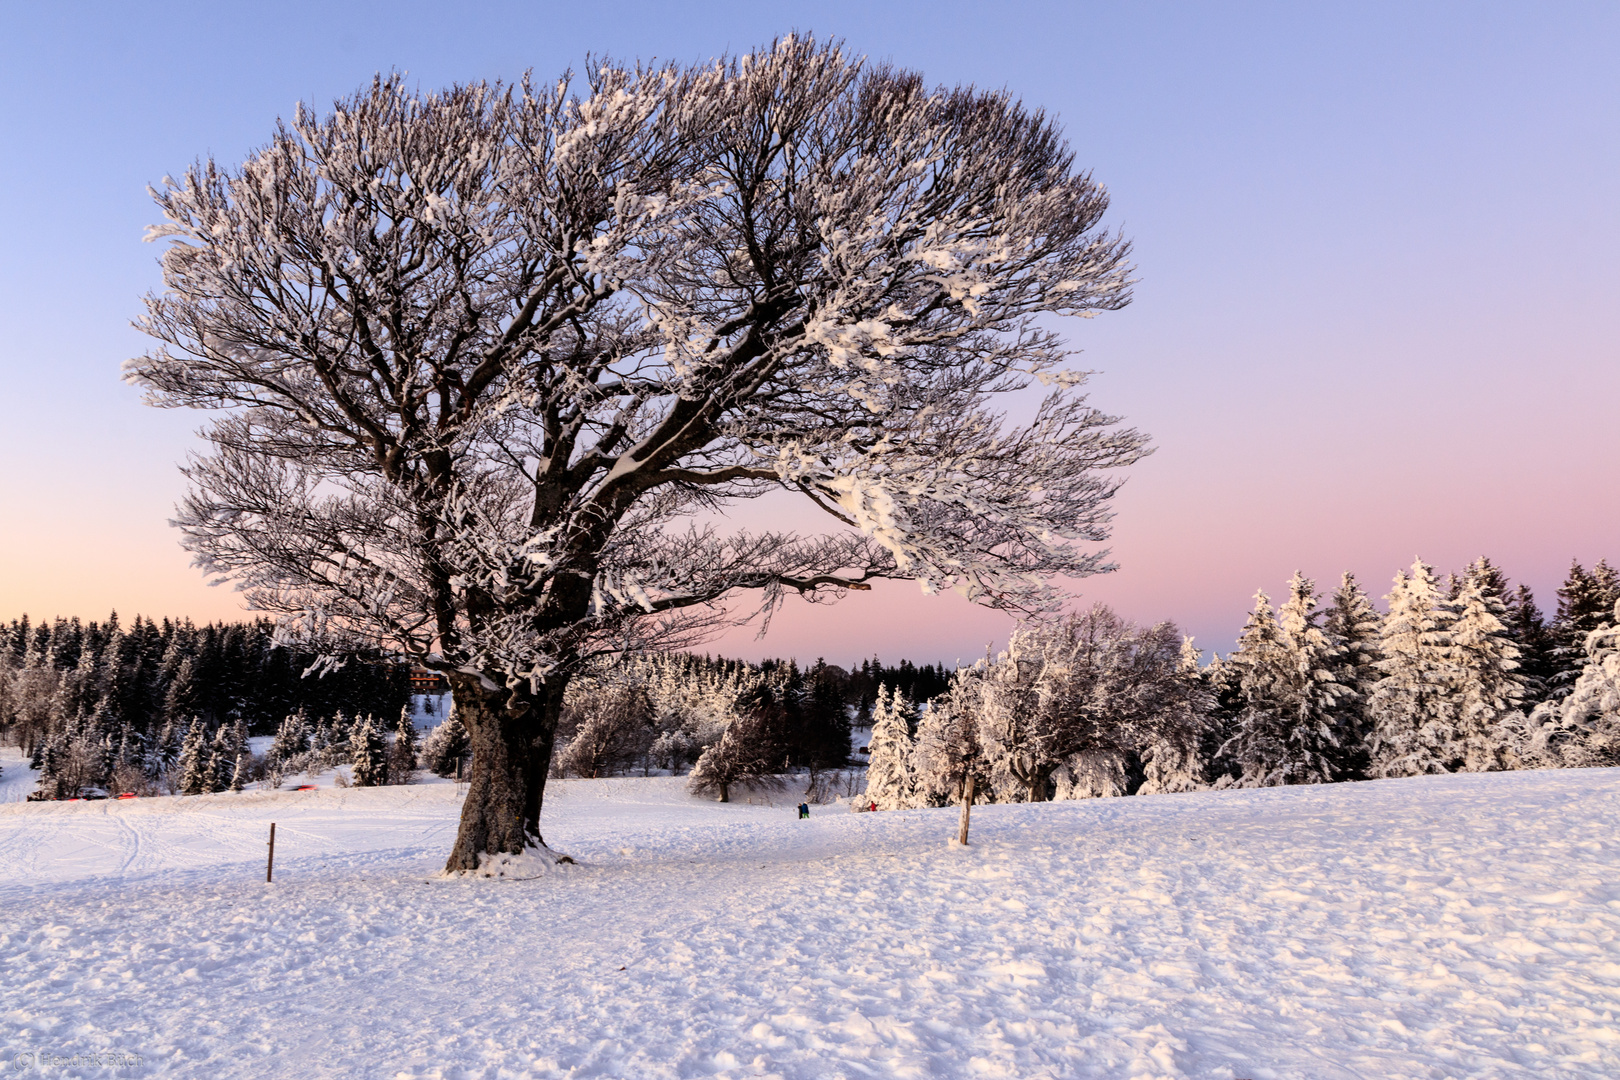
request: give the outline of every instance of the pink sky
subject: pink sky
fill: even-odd
[[[0,617],[153,613],[208,619],[239,616],[238,595],[204,586],[165,522],[182,487],[175,469],[203,418],[148,410],[117,379],[118,362],[145,345],[126,325],[156,280],[155,251],[136,242],[152,215],[143,186],[204,152],[237,159],[300,99],[326,100],[395,65],[426,83],[560,69],[590,49],[695,59],[797,26],[845,35],[856,49],[922,69],[931,80],[1003,85],[1062,116],[1081,160],[1114,192],[1112,221],[1134,239],[1141,280],[1131,308],[1068,328],[1095,376],[1092,400],[1152,435],[1158,451],[1131,471],[1112,544],[1121,572],[1082,583],[1083,602],[1105,601],[1136,620],[1174,619],[1209,648],[1229,649],[1259,586],[1276,596],[1297,567],[1329,587],[1350,568],[1376,597],[1416,554],[1446,571],[1486,553],[1550,607],[1569,560],[1620,559],[1620,136],[1620,16],[1612,7],[1375,6],[1199,9],[1172,20],[1155,9],[1081,14],[1069,5],[1032,5],[994,20],[975,5],[715,7],[695,22],[676,5],[643,5],[608,27],[577,13],[545,22],[523,5],[485,12],[453,26],[393,7],[347,21],[307,48],[300,22],[112,12],[89,28],[54,10],[30,11],[0,45],[0,82],[13,102],[0,188],[13,212],[0,265],[0,369],[9,392],[0,464]],[[955,661],[1005,637],[1006,618],[896,584],[826,609],[786,609],[765,641],[737,631],[712,646],[730,654]],[[506,43],[518,29],[536,43],[520,55]]]

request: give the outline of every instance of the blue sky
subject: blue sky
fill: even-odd
[[[1276,594],[1295,568],[1329,581],[1351,568],[1377,593],[1417,553],[1447,570],[1485,552],[1550,600],[1570,558],[1620,557],[1620,423],[1620,6],[1589,4],[618,4],[10,5],[0,37],[0,89],[4,90],[0,191],[10,215],[0,241],[0,368],[7,404],[0,454],[0,617],[142,611],[216,618],[237,609],[234,594],[205,588],[165,522],[182,484],[175,470],[203,417],[145,409],[117,377],[119,363],[145,346],[127,324],[156,280],[156,249],[139,241],[153,213],[144,186],[204,155],[235,162],[302,99],[319,106],[394,67],[426,86],[578,67],[587,52],[688,61],[752,47],[791,29],[845,38],[852,50],[923,71],[931,81],[1002,86],[1060,116],[1080,160],[1113,192],[1112,222],[1134,239],[1141,281],[1133,307],[1071,328],[1095,377],[1093,400],[1154,435],[1159,452],[1136,467],[1118,506],[1117,574],[1082,587],[1136,619],[1174,618],[1210,646],[1228,648],[1258,586]],[[827,610],[787,612],[763,643],[744,633],[720,644],[730,652],[955,659],[1004,634],[1005,620],[898,585]]]

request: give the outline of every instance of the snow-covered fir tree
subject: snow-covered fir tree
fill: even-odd
[[[913,805],[916,785],[912,769],[912,759],[915,744],[912,725],[915,709],[898,690],[892,691],[885,684],[878,691],[869,746],[866,798],[881,810],[901,809]]]
[[[229,786],[236,755],[233,751],[228,728],[222,726],[216,730],[206,749],[202,792],[207,793],[216,793],[226,790]]]
[[[1387,613],[1382,621],[1379,645],[1382,657],[1377,664],[1381,677],[1375,687],[1370,707],[1373,724],[1370,773],[1381,778],[1451,771],[1461,766],[1465,755],[1458,735],[1457,664],[1450,633],[1456,611],[1443,600],[1431,567],[1418,558],[1409,570],[1398,574],[1386,599]]]
[[[310,748],[311,734],[308,719],[303,710],[300,709],[285,716],[277,729],[270,750],[270,756],[278,764],[285,763],[307,752]]]

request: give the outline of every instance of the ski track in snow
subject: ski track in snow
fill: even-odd
[[[1135,1077],[1294,1079],[1620,1076],[1620,769],[1440,777],[1323,787],[975,808],[971,847],[954,847],[955,809],[855,815],[825,807],[799,822],[788,808],[691,801],[677,778],[552,782],[546,812],[548,841],[581,863],[523,882],[429,880],[452,841],[459,802],[454,785],[0,806],[0,1067],[23,1052],[136,1054],[140,1065],[63,1073],[78,1076],[485,1078],[542,1077],[1020,1078]],[[276,884],[262,882],[269,821],[277,821]]]

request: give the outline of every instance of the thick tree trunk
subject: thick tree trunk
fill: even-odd
[[[1048,801],[1048,786],[1052,770],[1032,769],[1028,777],[1028,801],[1032,803]]]
[[[565,684],[561,679],[545,684],[539,697],[520,690],[493,689],[482,678],[457,672],[449,675],[456,713],[470,735],[472,759],[468,788],[456,841],[446,865],[446,872],[475,872],[485,856],[501,854],[518,855],[528,848],[544,846],[540,830],[540,815]]]

